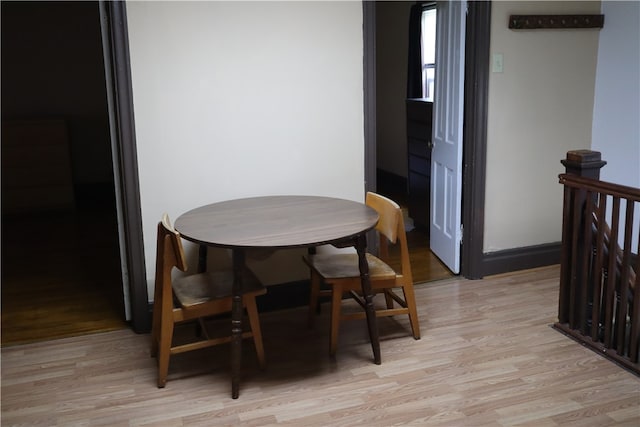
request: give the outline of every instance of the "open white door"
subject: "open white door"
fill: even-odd
[[[431,249],[453,273],[458,274],[460,269],[460,245],[462,237],[461,224],[461,198],[463,127],[465,42],[466,12],[466,1],[437,1],[437,8],[435,94],[433,114],[433,149],[431,159],[431,186],[430,245]]]

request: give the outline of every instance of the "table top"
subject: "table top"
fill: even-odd
[[[316,246],[335,242],[359,235],[375,227],[379,217],[376,211],[362,203],[337,198],[314,196],[290,196],[284,195],[247,198],[219,202],[193,209],[181,215],[175,222],[175,228],[185,239],[201,244],[230,248],[287,248]]]

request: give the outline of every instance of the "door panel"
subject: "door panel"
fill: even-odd
[[[463,131],[465,26],[466,2],[454,1],[438,1],[437,8],[436,64],[433,134],[434,147],[431,158],[431,206],[430,239],[431,250],[455,273],[459,273],[460,268],[461,218],[461,191]]]

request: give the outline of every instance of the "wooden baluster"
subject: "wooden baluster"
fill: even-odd
[[[622,258],[619,291],[618,326],[618,334],[619,338],[617,351],[619,355],[625,355],[629,354],[628,341],[626,332],[627,328],[628,300],[629,284],[631,264],[631,240],[633,225],[633,213],[634,203],[630,200],[626,200],[626,207],[625,224],[623,249]],[[611,247],[617,249],[617,236],[611,235]],[[617,250],[614,250],[613,256],[617,258]]]
[[[580,273],[582,277],[582,282],[578,283],[579,293],[579,299],[575,301],[578,308],[578,326],[583,335],[591,335],[593,304],[593,280],[589,273],[592,260],[590,258],[593,248],[593,241],[592,222],[594,207],[594,193],[587,190],[585,198],[586,203],[580,219],[582,223],[582,231],[579,232],[579,239],[580,245],[578,249],[578,265],[584,268]]]
[[[604,343],[607,348],[611,348],[615,346],[617,337],[613,330],[614,326],[613,317],[614,319],[614,308],[616,304],[616,284],[618,280],[615,249],[615,243],[617,240],[619,225],[620,197],[613,197],[613,203],[611,231],[608,244],[608,257],[607,274],[605,294],[605,334]]]
[[[635,269],[636,275],[634,284],[633,307],[631,317],[630,358],[633,363],[638,363],[639,359],[640,335],[640,259],[640,227],[638,233],[638,246],[636,249],[636,261]]]
[[[592,327],[591,336],[593,341],[601,341],[601,336],[603,319],[602,318],[602,304],[603,298],[602,294],[603,284],[603,276],[604,244],[605,227],[600,226],[604,221],[607,203],[607,199],[606,195],[601,193],[599,199],[596,216],[593,223],[596,229],[595,248],[595,259],[593,263],[591,275],[594,282],[593,297]]]

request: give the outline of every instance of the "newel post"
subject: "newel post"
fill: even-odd
[[[584,282],[587,276],[588,261],[579,255],[584,252],[585,241],[586,236],[582,235],[586,197],[586,193],[581,191],[575,192],[565,186],[564,196],[560,285],[558,319],[561,324],[569,323],[571,329],[588,329],[588,308],[578,302],[591,300]],[[607,163],[601,159],[601,152],[589,150],[573,150],[567,152],[565,159],[561,160],[566,169],[566,174],[574,175],[599,180],[600,176],[600,169]]]
[[[561,163],[566,167],[566,173],[594,179],[600,179],[600,169],[608,162],[601,160],[601,153],[597,151],[587,150],[573,150],[567,152],[565,159],[561,160]]]

